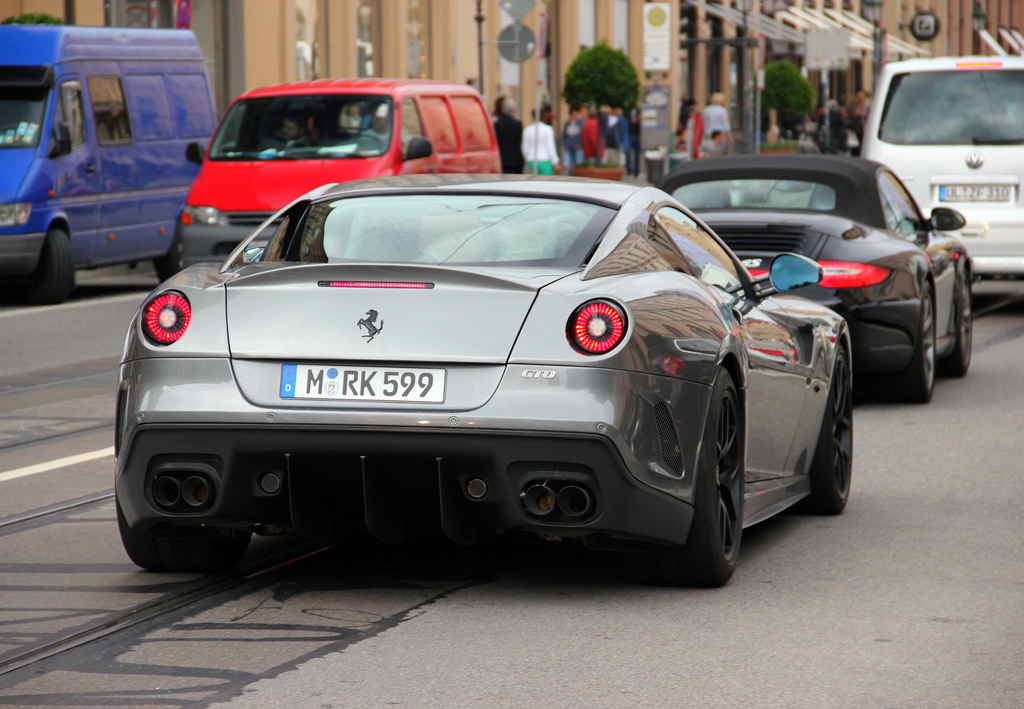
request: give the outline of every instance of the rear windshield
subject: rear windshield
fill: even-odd
[[[215,160],[317,159],[371,157],[384,154],[390,146],[394,113],[391,99],[383,96],[317,95],[313,96],[287,96],[237,101],[228,112],[213,141],[209,158]]]
[[[44,111],[49,90],[45,88],[0,86],[0,149],[37,147],[39,143]]]
[[[1024,144],[1024,70],[956,70],[936,72],[922,72],[896,75],[891,83],[879,129],[879,138],[885,142],[903,145],[951,145]]]
[[[799,180],[767,179],[732,179],[697,183],[681,186],[672,193],[674,197],[689,208],[696,210],[723,209],[761,209],[831,211],[836,207],[836,190],[829,185]]]
[[[270,241],[262,260],[283,259],[319,263],[376,262],[443,265],[580,267],[616,212],[606,207],[578,202],[499,195],[396,195],[352,198],[314,204],[294,244],[276,237]]]

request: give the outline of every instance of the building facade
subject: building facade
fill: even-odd
[[[678,47],[666,68],[646,69],[645,0],[0,0],[0,19],[26,12],[45,12],[79,25],[174,27],[186,20],[204,51],[218,109],[222,111],[234,97],[248,88],[301,79],[356,77],[417,77],[460,81],[479,87],[490,107],[500,95],[516,98],[527,123],[539,104],[550,101],[560,124],[568,109],[560,99],[562,77],[579,50],[601,41],[623,50],[637,67],[644,87],[662,87],[674,108],[687,96],[702,105],[718,90],[728,95],[734,127],[740,136],[753,124],[757,68],[781,57],[805,67],[808,32],[842,30],[847,43],[844,67],[828,71],[828,97],[846,103],[858,88],[870,89],[876,63],[918,56],[1024,54],[1024,0],[724,0],[669,0],[660,4],[678,23]],[[546,59],[539,59],[536,47],[525,61],[509,61],[497,46],[503,30],[513,32],[517,18],[536,40],[546,38]],[[921,13],[934,14],[936,34],[930,39],[914,38]],[[807,70],[812,86],[825,87],[821,70]],[[522,58],[529,50],[523,35],[514,58]],[[878,22],[867,20],[878,7]]]

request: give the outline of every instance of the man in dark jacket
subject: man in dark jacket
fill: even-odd
[[[513,99],[505,99],[502,108],[502,114],[495,123],[494,127],[502,165],[502,173],[517,174],[522,173],[524,165],[524,160],[521,149],[522,133],[523,129],[521,121],[515,115],[517,105]]]

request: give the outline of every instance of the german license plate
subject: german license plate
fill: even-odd
[[[349,401],[380,401],[410,403],[444,403],[446,373],[445,369],[332,366],[294,364],[283,364],[281,369],[280,398]]]
[[[954,202],[1005,202],[1011,199],[1012,185],[944,185],[939,188],[939,201]]]

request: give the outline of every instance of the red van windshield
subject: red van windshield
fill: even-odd
[[[339,94],[287,96],[241,100],[232,106],[215,136],[209,155],[211,160],[318,159],[373,157],[384,154],[390,146],[394,111],[391,99],[385,96],[362,96]]]

